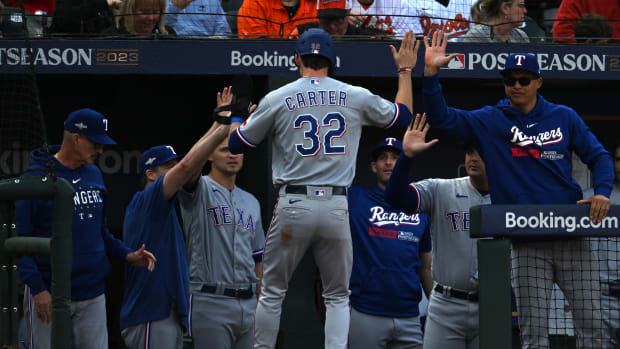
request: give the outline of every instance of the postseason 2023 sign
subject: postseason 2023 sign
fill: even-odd
[[[298,70],[294,62],[294,40],[224,40],[220,39],[187,40],[31,40],[32,52],[27,49],[24,40],[0,40],[0,74],[27,73],[32,62],[37,73],[46,74],[137,74],[160,75],[174,74],[187,75],[232,75],[242,73],[257,75],[298,75]],[[620,46],[489,44],[467,44],[451,43],[448,47],[448,53],[459,53],[440,73],[442,77],[455,78],[480,78],[497,79],[508,55],[515,52],[528,52],[537,56],[544,78],[565,79],[620,80]],[[336,76],[385,77],[395,76],[395,68],[389,45],[398,45],[397,41],[336,41]],[[422,76],[424,48],[419,51],[418,65],[413,76]]]
[[[487,237],[552,237],[556,238],[575,237],[601,237],[620,236],[620,205],[612,205],[608,215],[601,222],[595,223],[590,220],[589,215],[590,205],[484,205],[472,207],[470,211],[471,215],[471,236],[476,238]]]

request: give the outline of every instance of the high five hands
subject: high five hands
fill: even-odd
[[[438,139],[434,139],[426,143],[426,136],[429,129],[430,125],[426,123],[426,115],[425,113],[421,116],[420,114],[416,114],[415,118],[407,129],[403,137],[403,141],[402,145],[404,154],[408,157],[411,158],[427,150],[438,142]]]
[[[437,74],[440,68],[447,64],[451,60],[459,53],[454,53],[446,57],[446,48],[448,40],[448,36],[441,31],[435,31],[432,35],[430,45],[426,36],[423,39],[425,47],[425,57],[424,76],[431,76]]]

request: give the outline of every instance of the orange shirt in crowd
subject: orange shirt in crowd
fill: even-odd
[[[275,38],[279,37],[286,38],[293,32],[297,25],[308,22],[317,21],[317,14],[316,1],[308,0],[300,0],[299,8],[293,18],[289,18],[287,10],[283,6],[280,0],[244,0],[242,5],[238,12],[238,33],[241,38],[271,37]]]

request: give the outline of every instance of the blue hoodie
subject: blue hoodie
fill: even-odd
[[[72,221],[72,236],[73,252],[71,299],[76,300],[83,300],[96,297],[104,293],[104,280],[110,269],[108,256],[116,257],[124,260],[127,254],[131,252],[122,242],[111,235],[107,228],[105,213],[106,196],[107,192],[99,169],[93,165],[85,165],[75,169],[71,169],[61,164],[56,158],[52,156],[57,176],[65,179],[72,184],[75,191]],[[23,200],[18,203],[17,228],[20,236],[51,237],[51,203],[38,200]],[[50,291],[50,261],[48,257],[34,257],[29,256],[19,259],[19,278],[31,288],[31,293],[35,295],[45,290]],[[42,169],[24,174],[30,176],[45,174],[47,156],[43,149],[36,149],[31,155],[29,169]],[[52,146],[53,155],[59,150],[60,146]]]
[[[437,75],[424,78],[423,94],[426,114],[431,128],[437,129],[465,144],[473,143],[478,146],[482,158],[485,163],[492,204],[573,204],[582,198],[582,191],[579,185],[572,177],[572,152],[575,152],[594,174],[594,193],[609,197],[613,184],[614,174],[612,158],[573,109],[566,106],[549,103],[538,93],[536,105],[530,113],[526,114],[511,106],[508,99],[503,99],[495,106],[488,106],[472,111],[468,111],[447,107]]]

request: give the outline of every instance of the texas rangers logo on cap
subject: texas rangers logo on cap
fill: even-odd
[[[506,71],[513,70],[523,70],[531,72],[535,74],[540,78],[540,68],[536,56],[528,53],[513,53],[506,58],[504,69],[500,72],[504,75]]]
[[[139,167],[139,171],[142,176],[147,170],[155,167],[172,160],[180,157],[176,152],[172,146],[168,145],[162,145],[153,147],[146,151],[141,155]]]

